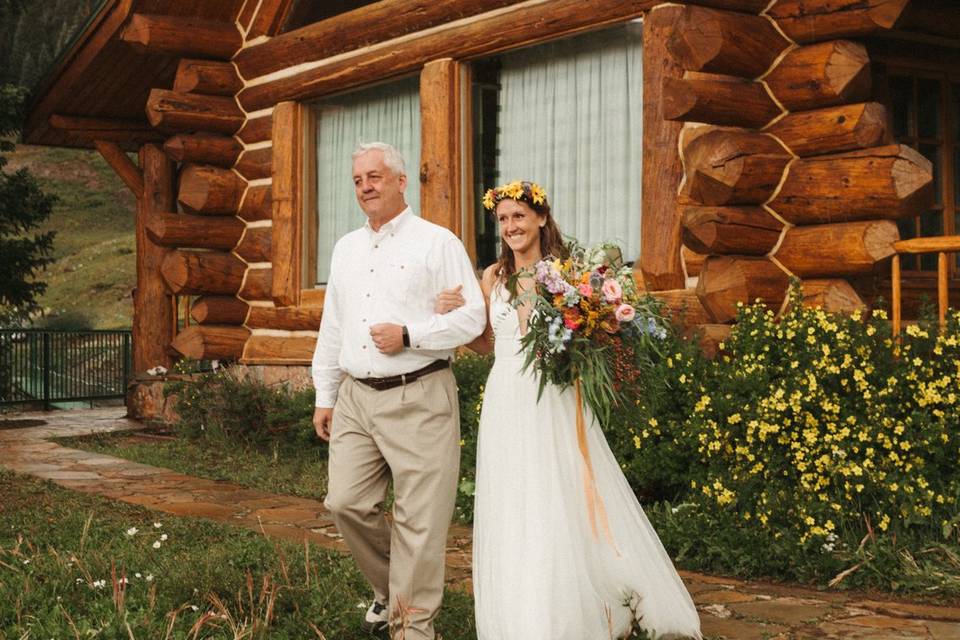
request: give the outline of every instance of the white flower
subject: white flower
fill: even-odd
[[[154,576],[151,574],[147,574],[146,578],[144,579],[148,582],[152,582],[154,580]]]
[[[153,376],[166,374],[168,370],[164,367],[159,365],[147,370],[146,373]]]
[[[161,542],[158,540],[154,542],[152,546],[155,549],[159,549],[161,546]]]
[[[139,530],[135,526],[130,528],[126,530],[126,535],[129,536],[133,536],[137,534]]]
[[[82,578],[76,578],[75,582],[76,584],[80,584],[84,582],[84,579]]]
[[[165,541],[168,539],[168,535],[166,534],[162,534],[160,537],[160,541]]]
[[[138,577],[138,579],[142,577],[142,574],[139,572],[137,572],[134,574],[137,579]]]
[[[24,565],[29,564],[31,562],[30,559],[25,559],[22,561]]]
[[[100,589],[104,588],[106,584],[105,580],[101,579],[102,580],[97,580],[93,582],[93,587]]]
[[[154,528],[158,528],[158,529],[162,527],[162,523],[158,522],[154,522],[153,525]]]
[[[190,605],[192,611],[197,612],[199,609],[200,608],[195,605]]]

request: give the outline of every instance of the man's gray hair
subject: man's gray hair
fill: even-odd
[[[381,142],[371,142],[369,143],[361,143],[355,150],[352,155],[352,160],[356,160],[360,156],[370,151],[378,150],[383,152],[383,156],[384,164],[397,175],[406,175],[404,158],[400,152],[393,146],[387,143]]]

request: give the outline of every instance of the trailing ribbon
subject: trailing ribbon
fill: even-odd
[[[578,445],[583,461],[583,481],[589,520],[594,540],[598,540],[598,518],[603,529],[605,537],[613,549],[619,554],[613,538],[603,500],[597,488],[587,438],[580,383],[579,378],[575,382],[576,410],[576,421]]]

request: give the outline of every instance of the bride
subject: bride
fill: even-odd
[[[485,388],[480,420],[477,457],[473,565],[478,640],[607,640],[625,637],[638,627],[654,637],[701,637],[697,611],[656,534],[647,519],[602,434],[586,407],[589,455],[592,460],[595,484],[609,520],[600,535],[591,527],[583,481],[585,462],[577,443],[575,392],[548,385],[538,401],[538,382],[533,371],[524,372],[520,342],[532,305],[511,303],[534,286],[532,276],[525,275],[543,256],[564,257],[568,254],[541,187],[525,181],[489,191],[483,203],[495,213],[502,242],[500,260],[484,271],[481,284],[488,304],[488,323],[485,332],[468,346],[480,353],[494,352],[495,360]],[[459,306],[459,293],[450,289],[437,299],[439,312]],[[517,274],[515,292],[507,282]]]

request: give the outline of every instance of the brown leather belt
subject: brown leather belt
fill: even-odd
[[[386,390],[407,384],[427,374],[448,368],[450,364],[448,360],[435,360],[435,361],[418,370],[409,373],[380,378],[356,378],[356,381],[377,390]]]

